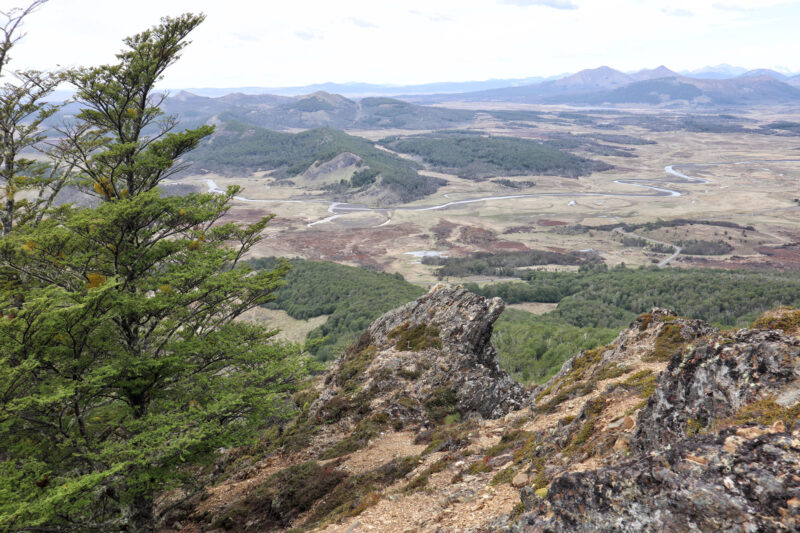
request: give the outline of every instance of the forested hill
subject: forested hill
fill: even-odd
[[[260,170],[276,170],[275,176],[280,179],[291,179],[299,176],[314,167],[312,175],[306,173],[306,183],[313,188],[320,189],[333,186],[340,195],[361,194],[391,202],[409,202],[435,192],[444,181],[418,174],[419,165],[377,148],[368,140],[328,128],[319,128],[295,134],[274,131],[234,121],[227,121],[219,125],[215,134],[190,154],[188,158],[197,168],[223,173],[248,173]],[[322,174],[318,167],[342,155],[338,170],[345,173],[334,185],[322,179],[315,181]]]
[[[340,129],[383,129],[388,128],[411,129],[437,129],[457,127],[473,121],[475,112],[471,111],[418,105],[391,98],[381,97],[364,98],[358,101],[321,91],[294,98],[266,95],[231,94],[216,98],[203,97],[183,91],[165,100],[164,109],[179,116],[182,123],[197,124],[206,123],[214,118],[239,121],[253,125],[277,130],[328,127]]]
[[[495,136],[488,137],[470,132],[453,131],[409,136],[393,136],[380,140],[381,144],[395,151],[419,156],[436,171],[456,174],[465,179],[482,179],[493,176],[529,175],[534,174],[555,175],[573,178],[612,168],[609,164],[571,154],[561,148],[583,149],[583,144],[570,137],[566,137],[544,142],[518,138]]]

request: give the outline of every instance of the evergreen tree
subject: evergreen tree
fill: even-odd
[[[0,241],[0,266],[27,281],[24,301],[4,300],[0,322],[0,530],[154,531],[159,517],[153,499],[169,488],[184,487],[189,494],[196,479],[196,465],[213,455],[216,448],[247,442],[265,422],[283,414],[286,398],[306,369],[298,349],[274,342],[273,332],[234,319],[249,309],[270,299],[288,266],[254,272],[240,261],[259,240],[270,216],[247,226],[224,220],[236,187],[221,195],[164,196],[157,186],[180,168],[179,159],[213,131],[210,126],[174,133],[175,120],[158,110],[162,97],[153,88],[187,43],[185,38],[204,18],[190,14],[163,20],[158,26],[127,39],[116,64],[74,71],[70,75],[83,109],[58,154],[76,169],[75,183],[98,199],[97,208],[52,207],[38,224],[19,224]]]
[[[51,204],[70,176],[69,166],[65,171],[63,161],[48,165],[22,156],[24,150],[37,148],[43,139],[42,123],[56,112],[57,107],[46,100],[61,80],[60,74],[32,70],[18,71],[9,70],[12,47],[24,36],[20,31],[25,18],[47,1],[36,0],[26,8],[17,8],[0,12],[0,81],[0,144],[0,178],[2,185],[0,192],[0,236],[8,234],[16,222],[38,218]],[[21,194],[32,190],[36,193],[25,198]]]

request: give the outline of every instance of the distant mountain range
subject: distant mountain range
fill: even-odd
[[[800,104],[800,76],[789,76],[772,70],[762,69],[742,72],[734,77],[723,78],[710,76],[711,71],[706,71],[706,78],[691,77],[677,73],[663,66],[650,70],[626,73],[605,66],[594,69],[587,69],[560,79],[521,86],[462,93],[417,96],[409,95],[406,100],[424,104],[464,101],[486,102],[490,101],[524,103],[590,105],[644,104],[669,107],[686,106],[706,107],[721,106]]]
[[[272,88],[193,89],[174,92],[164,101],[164,108],[169,113],[179,115],[183,124],[188,127],[205,123],[214,118],[240,121],[271,129],[307,129],[319,127],[346,129],[378,129],[382,128],[425,129],[452,128],[471,120],[475,114],[462,110],[432,107],[428,104],[445,104],[455,102],[500,102],[533,104],[606,105],[653,105],[661,107],[723,107],[800,104],[800,74],[766,69],[751,70],[724,64],[678,73],[664,66],[627,73],[604,66],[554,78],[528,78],[399,86],[392,86],[358,83],[342,84],[330,83],[298,87]],[[69,104],[47,122],[52,125],[76,113],[80,106]],[[60,102],[72,96],[68,91],[57,91],[50,99]]]
[[[442,82],[413,85],[385,85],[362,83],[326,83],[301,86],[280,87],[208,88],[190,88],[185,90],[197,95],[213,97],[223,96],[231,93],[268,94],[287,96],[294,96],[312,93],[320,91],[339,94],[357,98],[369,96],[392,96],[400,94],[429,94],[459,92],[466,92],[523,85],[560,78],[562,76],[542,77],[535,77],[512,79],[493,79],[481,81],[449,82]]]

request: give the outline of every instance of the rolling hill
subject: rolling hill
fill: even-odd
[[[340,95],[321,91],[295,98],[265,94],[261,95],[248,95],[237,93],[215,98],[204,97],[184,91],[166,99],[164,107],[168,113],[179,115],[181,123],[191,127],[205,123],[216,117],[224,121],[237,121],[272,130],[307,129],[326,127],[341,129],[376,129],[389,128],[412,129],[435,129],[456,127],[471,122],[475,113],[470,111],[421,106],[395,99],[383,97],[370,97],[355,101]]]
[[[343,199],[357,197],[362,201],[379,204],[411,201],[434,193],[444,180],[418,175],[419,165],[377,148],[370,141],[329,128],[318,128],[295,134],[274,131],[235,121],[226,121],[217,127],[217,132],[189,155],[196,168],[223,173],[248,173],[269,169],[278,180],[297,180],[310,189],[331,191]],[[333,173],[335,181],[328,179]]]

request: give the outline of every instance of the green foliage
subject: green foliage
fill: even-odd
[[[24,20],[47,0],[34,0],[25,8],[16,8],[0,11],[0,115],[0,130],[2,137],[0,144],[0,236],[8,234],[16,224],[40,218],[43,211],[51,205],[57,195],[69,180],[71,168],[65,171],[62,167],[63,161],[53,161],[51,165],[22,156],[27,151],[38,150],[46,137],[45,122],[57,112],[58,106],[48,102],[49,96],[63,79],[59,74],[30,70],[24,71],[8,71],[13,47],[25,34],[20,32]]]
[[[274,333],[233,319],[243,312],[270,299],[288,267],[253,272],[239,261],[259,240],[270,216],[247,226],[220,222],[236,189],[221,195],[162,196],[157,185],[175,171],[175,162],[212,132],[209,126],[174,134],[171,119],[162,116],[152,89],[183,48],[186,36],[204,17],[185,14],[126,40],[127,49],[116,56],[120,63],[72,72],[69,79],[76,85],[81,124],[61,146],[63,158],[80,169],[78,186],[94,195],[100,204],[94,210],[65,207],[49,210],[41,220],[21,224],[0,241],[0,266],[18,274],[26,292],[21,303],[0,294],[0,441],[0,530],[152,531],[156,521],[154,495],[178,486],[191,490],[198,480],[190,467],[212,461],[217,448],[249,443],[263,424],[284,415],[287,398],[306,369],[298,349],[273,342]],[[141,133],[158,122],[164,127],[151,137]]]
[[[326,162],[343,153],[352,153],[360,157],[368,168],[368,173],[360,174],[352,184],[355,188],[363,186],[380,175],[379,185],[395,194],[400,201],[407,202],[432,194],[445,181],[417,174],[420,165],[376,148],[371,141],[329,128],[318,128],[294,134],[272,131],[243,123],[225,121],[221,131],[200,146],[189,158],[200,167],[224,173],[237,172],[251,172],[261,169],[280,169],[278,176],[291,177],[302,173],[315,163]]]
[[[596,256],[578,252],[563,253],[544,250],[528,250],[526,251],[514,251],[494,253],[486,252],[478,252],[465,257],[447,257],[427,256],[422,259],[423,264],[441,266],[434,272],[440,280],[446,277],[490,276],[501,276],[514,277],[522,275],[518,268],[547,264],[572,265],[594,264],[602,261]]]
[[[800,310],[787,308],[781,308],[772,312],[768,312],[759,317],[752,323],[751,327],[755,329],[778,329],[786,333],[791,334],[800,329]]]
[[[681,253],[689,255],[724,255],[733,251],[734,247],[728,243],[721,240],[715,241],[693,240],[686,240],[684,241],[679,241],[677,244],[682,247]]]
[[[607,170],[613,167],[604,163],[583,158],[531,140],[508,137],[485,137],[480,135],[457,132],[441,133],[401,137],[388,137],[379,142],[394,151],[415,155],[421,157],[436,170],[456,174],[465,179],[481,179],[498,176],[540,174],[576,177],[587,175],[593,172]]]
[[[274,474],[245,498],[243,515],[257,515],[264,518],[260,525],[266,529],[285,528],[300,514],[310,509],[319,500],[327,495],[346,478],[347,474],[330,466],[323,466],[314,461],[308,461],[284,469]]]
[[[559,320],[514,309],[507,309],[495,324],[492,341],[498,351],[500,365],[516,379],[523,383],[543,383],[559,370],[565,360],[583,350],[607,344],[619,333],[616,329],[587,327],[580,328]]]
[[[428,418],[436,423],[442,423],[447,416],[459,412],[457,406],[457,398],[455,393],[450,387],[441,387],[436,389],[431,393],[430,397],[425,400],[424,405]]]
[[[414,442],[416,444],[429,444],[422,452],[422,456],[444,450],[451,451],[462,449],[470,444],[470,430],[473,429],[468,422],[454,423],[452,424],[448,423],[448,418],[456,419],[457,414],[460,421],[460,413],[456,412],[443,418],[441,424],[418,435]]]
[[[286,278],[287,283],[276,291],[274,300],[265,305],[269,308],[285,310],[292,318],[305,319],[325,314],[330,315],[326,322],[309,333],[308,338],[312,340],[322,339],[320,344],[310,347],[311,351],[321,360],[330,360],[337,356],[374,320],[386,312],[424,294],[424,289],[406,282],[401,276],[388,274],[327,262],[316,262],[294,259],[289,262],[292,267]],[[255,269],[273,269],[279,262],[275,259],[257,259],[251,263]]]
[[[378,413],[360,421],[352,433],[347,437],[337,442],[320,455],[320,459],[326,460],[342,456],[353,452],[366,446],[372,438],[376,437],[380,432],[388,427],[389,420],[387,413]]]
[[[655,340],[653,351],[643,357],[643,361],[660,361],[665,362],[670,360],[672,356],[688,344],[688,341],[683,338],[681,333],[682,327],[676,323],[666,323],[661,328]]]
[[[498,295],[511,302],[525,301],[558,303],[557,309],[543,316],[581,327],[626,327],[638,315],[655,307],[671,308],[681,315],[703,319],[713,323],[731,326],[747,326],[758,314],[781,305],[797,306],[800,302],[800,271],[733,271],[710,269],[607,268],[602,265],[598,267],[584,267],[578,272],[553,272],[531,271],[525,274],[528,284],[512,283],[487,285],[483,287],[467,285],[473,292],[489,297]]]
[[[351,178],[350,181],[351,186],[356,188],[365,186],[374,183],[379,175],[379,171],[369,168],[367,169],[359,170],[354,173]]]

